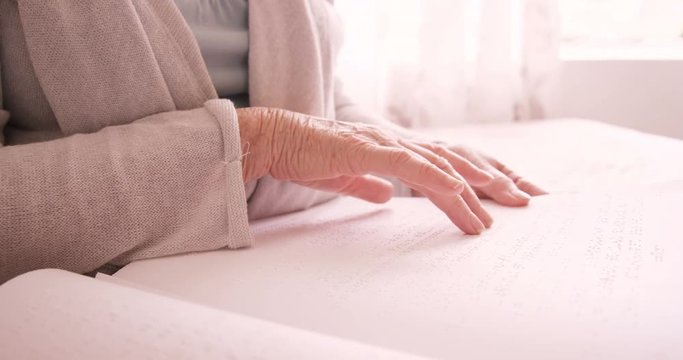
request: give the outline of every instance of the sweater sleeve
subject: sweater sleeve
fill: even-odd
[[[61,139],[31,144],[0,147],[0,279],[1,283],[16,275],[35,269],[53,267],[79,272],[87,272],[109,263],[120,265],[134,260],[185,252],[208,250],[224,247],[236,248],[250,245],[251,239],[247,219],[238,124],[234,108],[228,100],[210,100],[198,109],[160,113],[123,125],[107,127],[95,133],[74,135]],[[6,121],[10,114],[3,111],[0,115],[0,124]]]

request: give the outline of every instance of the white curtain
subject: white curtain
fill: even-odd
[[[362,105],[396,122],[409,127],[430,126],[449,126],[461,123],[503,122],[543,117],[544,95],[558,66],[558,18],[554,0],[337,0],[335,4],[345,24],[345,44],[340,55],[339,72],[348,92]]]

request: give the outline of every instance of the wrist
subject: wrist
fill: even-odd
[[[273,140],[273,131],[269,129],[272,125],[267,116],[269,109],[263,108],[251,107],[236,109],[240,133],[243,179],[245,183],[264,176],[268,174],[272,163],[271,151]]]

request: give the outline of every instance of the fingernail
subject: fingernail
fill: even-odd
[[[485,228],[484,224],[483,224],[479,218],[477,218],[474,214],[470,215],[470,224],[472,228],[476,234],[480,234]]]
[[[483,215],[483,220],[481,219],[483,223],[486,228],[490,228],[491,227],[493,223],[493,219],[491,215],[485,210],[483,210],[484,214]]]
[[[530,195],[520,190],[515,189],[511,191],[511,192],[513,196],[527,200],[527,201],[531,199]]]

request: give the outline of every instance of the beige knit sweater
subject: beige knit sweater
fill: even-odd
[[[0,0],[0,110],[0,134],[4,134],[0,149],[0,283],[31,269],[54,267],[85,273],[108,263],[119,265],[138,259],[226,247],[237,248],[252,244],[247,220],[302,209],[330,198],[330,195],[266,178],[247,185],[248,201],[241,175],[241,152],[236,112],[229,101],[217,99],[194,38],[172,0],[83,1],[61,0]],[[334,79],[334,61],[342,38],[332,6],[324,0],[255,0],[249,2],[250,22],[249,89],[252,106],[278,107],[315,115],[354,121],[379,121],[363,114],[342,93]]]

